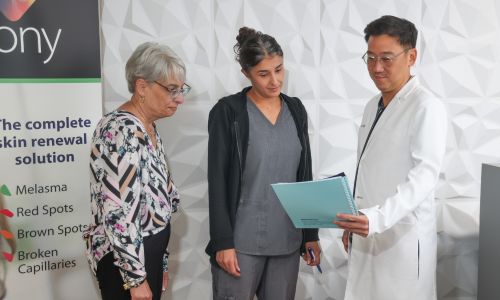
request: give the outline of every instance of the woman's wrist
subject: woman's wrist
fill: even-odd
[[[140,286],[145,280],[145,278],[140,278],[138,279],[132,279],[128,281],[123,284],[123,288],[126,290]]]

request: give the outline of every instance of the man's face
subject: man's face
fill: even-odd
[[[415,63],[416,57],[416,48],[409,49],[402,46],[399,42],[398,38],[383,34],[384,35],[370,36],[368,41],[367,60],[367,65],[370,76],[377,87],[382,93],[384,97],[388,95],[392,98],[404,85],[410,77],[410,68]]]

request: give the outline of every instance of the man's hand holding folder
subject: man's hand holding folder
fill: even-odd
[[[345,230],[342,239],[346,253],[348,250],[349,237],[351,233],[357,234],[364,237],[367,237],[369,230],[369,221],[367,217],[361,213],[358,215],[339,213],[337,215],[337,219],[332,222],[340,228]]]

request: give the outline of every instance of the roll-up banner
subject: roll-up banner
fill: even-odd
[[[97,292],[84,255],[84,244],[81,236],[90,219],[88,168],[89,164],[89,144],[93,129],[102,114],[98,0],[0,0],[0,299],[97,299]]]

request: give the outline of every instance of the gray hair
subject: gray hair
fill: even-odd
[[[148,82],[163,80],[167,81],[170,78],[174,78],[178,80],[185,81],[186,71],[183,61],[167,46],[152,42],[147,42],[138,46],[127,61],[125,69],[128,89],[131,93],[135,93],[135,84],[136,80],[141,78]]]

